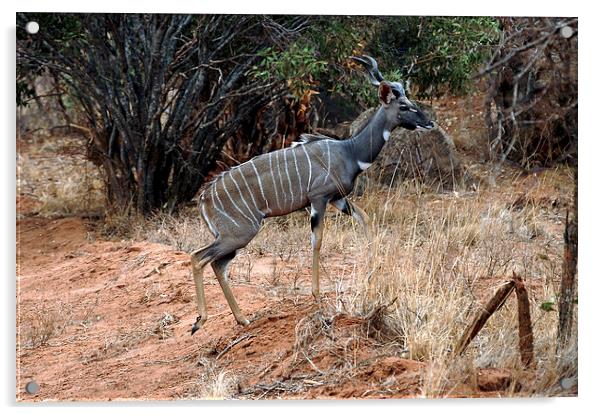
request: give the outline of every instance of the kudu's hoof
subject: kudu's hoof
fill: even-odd
[[[199,316],[196,320],[191,329],[191,335],[194,335],[196,331],[198,331],[202,326],[206,320],[207,319],[204,319]]]
[[[236,322],[238,323],[238,324],[244,327],[248,326],[250,323],[250,321],[249,320],[245,318],[246,319],[242,319]]]

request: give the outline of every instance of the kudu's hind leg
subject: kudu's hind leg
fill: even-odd
[[[227,281],[228,275],[228,267],[230,263],[234,258],[236,254],[236,251],[233,252],[215,261],[211,264],[225,297],[234,316],[238,324],[245,326],[249,325],[249,321],[242,313],[236,301]]]
[[[323,231],[323,222],[327,201],[321,199],[316,201],[311,201],[311,222],[312,236],[311,240],[313,253],[312,262],[312,293],[317,303],[320,301],[319,266],[319,254],[321,247]]]
[[[204,290],[203,273],[205,266],[213,259],[212,252],[215,244],[210,244],[196,251],[191,254],[191,262],[196,292],[198,313],[198,317],[192,327],[191,332],[192,336],[206,321],[208,316]]]

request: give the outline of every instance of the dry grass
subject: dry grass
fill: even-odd
[[[71,305],[60,303],[53,307],[49,307],[43,304],[36,305],[31,309],[19,316],[21,322],[19,336],[20,347],[26,349],[33,349],[47,344],[54,337],[59,335],[64,332],[65,328],[73,322],[73,311]]]
[[[385,190],[368,188],[363,195],[354,199],[371,217],[374,239],[370,247],[358,226],[350,218],[328,210],[322,253],[323,283],[327,291],[334,291],[337,310],[366,316],[377,305],[394,303],[382,320],[383,329],[398,342],[409,358],[430,363],[423,380],[423,395],[429,397],[447,396],[476,378],[477,369],[496,367],[510,370],[521,388],[510,388],[508,392],[520,396],[576,394],[576,385],[566,389],[560,386],[561,379],[577,379],[576,342],[558,357],[555,350],[557,313],[543,309],[541,303],[555,303],[562,266],[562,225],[566,208],[571,204],[572,182],[570,171],[547,171],[539,177],[507,176],[497,187],[480,189],[474,192],[434,194],[411,183],[399,188]],[[295,272],[298,276],[301,266],[310,269],[310,233],[307,213],[302,211],[282,218],[269,220],[255,239],[235,260],[232,269],[251,278],[254,258],[265,255],[274,257],[274,273],[266,279],[266,287],[280,297],[296,292],[298,281],[281,264],[298,264]],[[535,343],[536,371],[528,373],[522,368],[518,352],[516,299],[512,299],[491,318],[463,356],[454,359],[450,351],[475,312],[513,271],[524,277],[529,291]],[[175,217],[160,215],[132,226],[131,220],[126,221],[135,238],[167,244],[177,249],[190,252],[212,239],[194,209]],[[331,274],[332,261],[354,264]],[[226,374],[211,374],[217,384],[223,383]],[[224,394],[206,392],[210,396],[220,396]]]
[[[191,252],[201,247],[213,239],[207,230],[196,208],[181,212],[177,217],[161,213],[147,220],[143,226],[136,230],[135,238],[168,245],[179,251]]]
[[[462,385],[473,384],[480,368],[501,368],[509,370],[517,386],[512,385],[504,394],[520,396],[576,395],[577,359],[577,342],[559,356],[555,351],[557,313],[540,307],[544,303],[555,304],[562,265],[562,225],[566,209],[570,205],[573,182],[569,171],[557,170],[535,177],[505,176],[497,187],[480,189],[474,192],[434,194],[412,183],[393,189],[367,188],[362,196],[353,199],[369,213],[375,238],[370,246],[355,222],[329,208],[321,257],[324,292],[335,291],[335,311],[365,316],[378,305],[393,304],[381,319],[379,331],[387,334],[387,342],[394,338],[399,350],[404,350],[407,357],[429,364],[422,381],[422,396],[439,397],[453,395]],[[310,269],[310,232],[307,212],[300,211],[285,217],[268,220],[259,234],[233,262],[233,274],[244,274],[247,281],[253,277],[253,259],[263,256],[274,257],[274,271],[265,281],[267,290],[277,297],[290,296],[298,291],[298,276],[304,267]],[[490,320],[461,357],[455,359],[450,351],[475,312],[514,271],[523,277],[529,290],[535,343],[536,371],[525,371],[521,365],[518,351],[516,299],[512,298]],[[195,209],[175,217],[164,215],[132,222],[131,217],[123,219],[134,238],[171,245],[178,250],[189,252],[212,240]],[[208,397],[227,397],[228,379],[227,372],[207,371],[207,387],[197,394]],[[291,264],[298,265],[291,272]]]
[[[33,349],[53,343],[53,339],[60,336],[66,332],[68,328],[75,326],[79,326],[87,328],[96,323],[100,318],[95,312],[98,306],[98,297],[86,301],[77,305],[60,301],[49,303],[43,300],[33,303],[20,303],[17,312],[18,343],[20,349]]]
[[[164,312],[149,323],[143,322],[133,329],[121,328],[112,331],[112,334],[108,334],[104,336],[102,344],[96,348],[92,348],[82,356],[82,363],[87,364],[100,361],[124,354],[138,347],[142,343],[155,336],[160,340],[164,340],[173,336],[173,325],[177,323],[180,319],[175,315],[168,312]]]
[[[190,399],[220,400],[231,399],[239,390],[237,379],[229,372],[219,368],[214,360],[205,358],[201,358],[198,363],[204,369],[200,376],[192,386],[188,388],[185,398]]]
[[[556,194],[565,205],[570,202],[572,183],[567,172],[553,172],[530,184],[524,194],[529,203],[517,207],[513,202],[523,179],[516,179],[502,187],[461,195],[441,195],[390,193],[383,199],[368,193],[361,198],[360,205],[365,206],[378,226],[373,249],[377,252],[374,262],[355,274],[356,288],[350,291],[357,312],[363,312],[374,304],[387,303],[396,298],[397,306],[387,321],[393,331],[403,334],[403,340],[411,358],[431,363],[424,379],[423,395],[427,397],[446,396],[475,373],[477,368],[493,367],[511,369],[521,383],[522,390],[516,395],[564,395],[574,393],[559,386],[562,378],[576,378],[576,342],[561,356],[555,356],[557,313],[544,310],[540,305],[556,298],[562,264],[562,220],[566,210],[551,206],[550,195]],[[529,289],[534,333],[537,370],[534,374],[523,373],[518,354],[517,317],[516,300],[512,299],[492,317],[463,356],[455,360],[449,352],[467,324],[472,313],[486,301],[501,282],[510,276],[513,270],[524,277]]]
[[[464,193],[433,194],[412,185],[392,190],[369,189],[355,201],[371,216],[375,237],[370,247],[355,223],[343,215],[328,212],[322,253],[323,279],[329,291],[334,291],[337,311],[343,310],[364,316],[378,305],[395,303],[381,320],[381,329],[397,340],[399,348],[406,351],[409,358],[430,363],[424,375],[422,394],[427,397],[450,396],[463,385],[474,383],[480,368],[502,368],[510,371],[517,387],[511,385],[506,394],[521,396],[576,394],[577,342],[558,357],[555,350],[557,313],[540,307],[545,302],[555,303],[562,266],[562,225],[566,208],[571,204],[572,180],[569,171],[548,171],[538,178],[509,177],[498,187]],[[489,321],[462,357],[456,358],[450,352],[475,312],[514,271],[525,279],[529,291],[535,343],[536,371],[525,371],[519,361],[516,300],[512,298]],[[269,221],[247,250],[252,256],[272,255],[285,262],[297,262],[309,268],[310,247],[307,215],[302,211],[287,217]],[[354,263],[343,273],[332,274],[331,260]],[[272,284],[298,284],[282,278],[282,271],[277,271]],[[561,387],[561,379],[569,379],[569,389]],[[239,267],[245,259],[244,252],[236,261]]]
[[[100,222],[97,231],[102,237],[110,239],[130,239],[167,245],[178,251],[191,252],[210,242],[213,238],[207,229],[197,209],[192,208],[184,209],[176,216],[167,214],[162,212],[146,217],[137,212],[132,208],[107,210],[102,222]]]
[[[85,159],[80,149],[85,148],[81,143],[81,139],[72,137],[48,137],[40,144],[30,146],[26,151],[19,151],[17,155],[17,195],[23,195],[34,200],[37,206],[35,213],[48,217],[84,214],[100,214],[104,209],[104,185],[97,167]]]
[[[103,343],[100,347],[91,350],[83,356],[82,361],[85,364],[96,362],[120,355],[127,352],[148,339],[154,334],[153,329],[143,327],[132,330],[120,330],[115,334],[109,336],[105,336]]]

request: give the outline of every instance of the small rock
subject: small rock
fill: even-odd
[[[512,380],[510,372],[506,370],[501,369],[489,368],[484,369],[480,369],[477,374],[477,385],[480,390],[485,392],[500,391],[508,389],[510,385]]]

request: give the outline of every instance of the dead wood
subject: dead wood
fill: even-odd
[[[528,294],[523,281],[519,275],[513,273],[513,280],[515,284],[515,289],[518,305],[518,320],[519,342],[519,348],[522,362],[525,368],[532,368],[535,364],[533,346],[533,335],[529,304]]]
[[[573,317],[573,309],[575,301],[575,289],[577,269],[578,241],[577,208],[577,169],[575,169],[574,218],[569,218],[569,212],[567,211],[565,222],[564,241],[564,256],[563,271],[561,280],[559,300],[559,318],[557,344],[557,350],[560,351],[567,346],[571,337]]]
[[[515,287],[516,284],[514,280],[510,280],[503,284],[475,318],[465,331],[454,349],[456,356],[461,355],[465,350],[472,340],[478,334],[492,314],[502,306]]]

